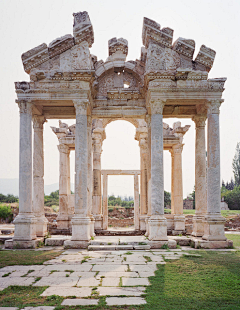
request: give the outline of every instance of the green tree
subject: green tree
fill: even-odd
[[[193,201],[193,209],[195,209],[195,184],[194,187],[193,192],[189,195],[192,197]]]
[[[171,196],[170,192],[164,191],[164,208],[167,208],[167,206],[171,206]]]
[[[239,186],[240,184],[240,143],[237,143],[236,149],[232,164],[233,171],[235,182],[235,186]]]

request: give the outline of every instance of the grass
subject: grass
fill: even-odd
[[[4,251],[0,251],[0,268],[7,266],[18,265],[40,265],[44,263],[46,261],[54,258],[60,255],[61,254],[60,250],[59,252],[53,251],[44,251],[24,250],[2,250]]]
[[[194,310],[207,309],[234,310],[240,309],[240,251],[236,252],[226,252],[224,253],[211,251],[200,250],[190,252],[202,255],[201,257],[185,256],[178,260],[169,261],[166,265],[159,265],[154,277],[149,278],[151,285],[147,287],[145,297],[147,304],[139,306],[108,307],[105,302],[105,298],[100,298],[100,303],[96,306],[83,306],[71,307],[71,309],[93,309],[98,310],[109,309],[113,310],[118,309],[128,309],[151,310],[155,309],[174,310],[182,310],[189,309]],[[70,308],[68,307],[60,306],[63,298],[57,296],[41,297],[40,294],[44,291],[46,287],[27,287],[13,286],[0,292],[0,306],[17,306],[21,308],[28,306],[33,306],[48,305],[57,306],[55,310],[65,310]]]
[[[226,234],[225,237],[226,235],[227,239],[234,241],[233,242],[234,247],[240,247],[240,234]]]
[[[228,217],[232,215],[235,215],[240,214],[240,210],[221,210],[221,215],[224,217]],[[184,209],[183,212],[183,214],[187,215],[189,214],[192,215],[190,214],[194,215],[195,214],[195,210],[190,210]]]

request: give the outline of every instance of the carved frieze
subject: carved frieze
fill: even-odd
[[[74,42],[73,38],[71,34],[66,34],[68,35],[63,36],[52,41],[49,45],[49,54],[50,58],[52,58],[56,56],[73,47],[74,46]]]

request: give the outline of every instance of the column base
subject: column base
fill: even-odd
[[[148,224],[149,240],[156,241],[168,241],[167,232],[167,222],[166,218],[162,215],[154,215],[153,217],[152,215],[148,221]]]
[[[92,214],[90,217],[91,222],[90,225],[90,237],[94,237],[95,235],[95,220]]]
[[[6,240],[4,244],[6,250],[7,249],[34,249],[39,247],[41,243],[42,246],[44,242],[44,238],[36,238],[38,239],[27,241],[22,241],[24,240],[18,241],[14,241],[13,239],[7,240]]]
[[[48,230],[47,225],[48,225],[48,221],[46,217],[43,215],[41,216],[35,216],[36,218],[36,236],[39,237],[45,237],[47,234]]]
[[[185,216],[183,215],[174,215],[174,228],[173,233],[174,235],[183,233],[184,231],[185,233]]]
[[[72,219],[72,234],[71,241],[84,241],[88,242],[90,239],[90,229],[91,219],[88,217],[81,216],[79,215],[75,215]]]
[[[193,218],[193,230],[192,235],[196,237],[202,237],[204,234],[204,221],[205,215],[194,215]]]
[[[212,249],[220,249],[229,248],[233,248],[233,242],[232,240],[218,241],[219,240],[211,241],[203,240],[202,238],[192,237],[191,240],[191,246],[197,249],[199,248]]]
[[[151,249],[162,249],[160,248],[165,249],[167,248],[172,249],[176,249],[177,243],[175,240],[169,240],[167,241],[149,241],[148,244],[150,245]]]
[[[56,220],[57,220],[57,228],[60,229],[68,229],[69,227],[69,218],[68,214],[59,214]]]
[[[74,249],[84,249],[88,247],[89,244],[90,246],[90,242],[86,241],[69,240],[67,240],[65,241],[64,242],[64,248],[67,249],[71,248]]]
[[[23,214],[19,213],[17,217],[15,219],[13,223],[15,224],[15,230],[14,234],[13,241],[31,241],[36,239],[36,219],[34,215],[32,213],[28,214]]]
[[[147,216],[146,220],[145,218],[146,227],[146,231],[145,236],[148,237],[149,235],[149,222],[148,222],[150,218],[150,216]]]
[[[146,215],[140,215],[139,223],[140,225],[140,230],[142,231],[146,231],[146,218],[148,218],[148,216]]]
[[[94,228],[98,230],[102,230],[103,228],[102,229],[103,221],[103,216],[101,215],[93,215],[94,221],[95,219]]]
[[[224,225],[226,220],[218,213],[216,214],[208,214],[205,216],[204,225],[204,234],[202,238],[203,240],[212,241],[226,241],[227,239],[225,236]]]

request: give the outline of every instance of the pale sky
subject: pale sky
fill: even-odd
[[[240,82],[240,65],[238,60],[240,49],[239,31],[240,27],[240,0],[195,0],[141,1],[87,0],[83,1],[51,0],[1,0],[0,5],[0,38],[1,42],[0,59],[0,164],[0,178],[18,178],[19,160],[19,116],[14,85],[15,81],[29,80],[28,75],[24,72],[21,60],[22,53],[44,42],[48,44],[56,38],[72,32],[73,19],[72,12],[88,11],[93,25],[95,41],[91,50],[92,54],[105,61],[108,56],[108,40],[114,37],[122,37],[128,40],[129,50],[127,60],[134,60],[139,57],[142,44],[141,38],[143,17],[147,17],[156,21],[163,27],[169,27],[174,29],[174,41],[179,37],[194,39],[196,43],[195,57],[203,43],[217,52],[213,67],[209,74],[209,78],[227,77],[223,97],[226,101],[222,104],[220,117],[221,151],[221,177],[226,183],[232,176],[232,162],[236,145],[240,140],[240,97],[238,93]],[[102,164],[102,169],[139,169],[140,163],[138,142],[134,140],[135,128],[130,123],[122,121],[110,123],[106,128],[107,138],[103,143]],[[50,184],[58,182],[59,174],[59,156],[57,148],[57,138],[51,131],[50,126],[58,126],[58,120],[50,120],[45,126],[44,138],[45,144],[45,184]],[[183,164],[183,185],[184,197],[192,191],[194,184],[195,131],[194,124],[190,119],[182,119],[182,125],[190,124],[191,128],[184,137]],[[124,195],[133,195],[133,177],[122,177],[109,177],[109,194]],[[171,169],[169,152],[164,152],[164,172],[165,190],[170,191],[170,181]],[[71,157],[72,183],[74,171],[74,152]],[[165,121],[171,126],[176,119],[166,119]],[[68,120],[69,125],[75,120]]]

